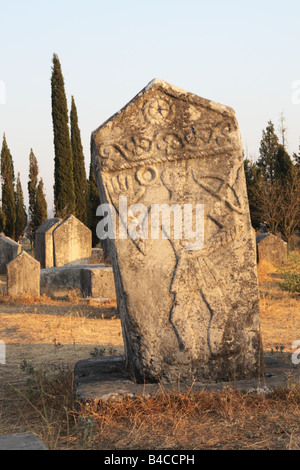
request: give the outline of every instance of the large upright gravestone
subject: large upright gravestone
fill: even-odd
[[[238,125],[232,109],[198,97],[160,80],[154,80],[120,111],[93,132],[91,142],[92,158],[101,201],[111,205],[111,213],[117,215],[116,238],[108,241],[114,272],[118,304],[121,317],[127,367],[138,381],[153,381],[174,382],[187,379],[206,381],[231,380],[258,376],[262,364],[255,245],[251,227],[243,165],[242,149]],[[161,216],[158,223],[159,237],[151,232],[149,219],[155,220],[152,204],[165,204],[164,209],[172,207],[179,217],[168,232],[168,220]],[[191,238],[189,207],[194,209],[193,218],[195,227],[197,207],[200,215],[204,207],[204,244],[200,229],[195,231],[197,239]],[[182,239],[177,229],[181,218],[184,226]],[[145,237],[148,222],[149,239]],[[125,200],[129,210],[125,213]]]
[[[55,227],[52,233],[53,235],[53,250],[54,266],[59,267],[67,265],[78,265],[89,264],[91,260],[92,240],[92,235],[91,230],[78,219],[72,215],[69,215],[59,224]]]
[[[35,237],[35,258],[39,261],[41,265],[41,269],[54,267],[53,244],[53,230],[63,221],[59,218],[51,218],[44,221],[42,225],[36,230]]]

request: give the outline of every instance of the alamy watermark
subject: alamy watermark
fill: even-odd
[[[296,349],[295,350],[292,355],[292,363],[296,365],[300,364],[300,340],[297,340],[292,343],[292,349]]]
[[[6,346],[4,342],[0,340],[0,365],[5,365],[6,363]]]
[[[1,80],[0,81],[0,105],[2,104],[6,104],[6,89],[5,82]]]
[[[102,204],[98,206],[96,215],[102,217],[97,226],[96,231],[97,235],[100,240],[108,239],[127,239],[128,235],[133,241],[141,239],[144,240],[166,239],[179,240],[185,240],[185,250],[199,250],[203,247],[204,241],[204,204],[197,204],[193,208],[193,204],[185,204],[182,206],[178,204],[153,204],[149,207],[139,203],[128,206],[127,200],[127,196],[120,196],[118,210],[119,222],[117,225],[117,212],[115,208],[112,204]]]

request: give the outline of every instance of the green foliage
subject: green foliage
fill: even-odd
[[[263,129],[262,137],[260,145],[260,156],[257,162],[258,167],[261,169],[265,180],[270,181],[274,181],[275,171],[275,163],[279,148],[279,140],[275,132],[273,122],[269,121],[265,131]]]
[[[16,210],[15,205],[14,174],[13,161],[4,134],[3,139],[3,143],[1,153],[1,166],[2,188],[2,209],[4,217],[1,219],[5,222],[4,231],[5,235],[13,239],[14,239],[15,235]]]
[[[281,277],[283,281],[280,285],[282,289],[292,293],[300,292],[300,256],[299,252],[290,252],[289,255],[289,262],[284,266],[280,270]]]
[[[96,217],[96,210],[100,203],[100,200],[96,182],[92,165],[92,161],[90,164],[89,176],[88,187],[88,226],[92,232],[92,243],[95,247],[99,242],[96,232],[96,227],[100,219]]]
[[[244,166],[248,196],[250,212],[252,226],[257,230],[260,226],[261,220],[258,214],[260,204],[259,191],[260,186],[261,182],[261,171],[258,167],[256,163],[251,162],[249,159],[244,159]]]
[[[16,213],[15,234],[15,238],[18,242],[19,241],[23,235],[27,224],[27,215],[24,204],[24,200],[22,187],[20,179],[20,173],[18,173],[16,185],[16,190],[15,201]]]
[[[287,180],[291,178],[291,174],[293,166],[292,160],[291,159],[289,155],[286,151],[283,145],[279,145],[278,151],[276,157],[274,165],[274,175],[275,179],[279,179],[284,185]]]
[[[35,200],[34,209],[33,225],[35,229],[35,231],[47,218],[47,204],[43,188],[44,187],[42,178],[41,178],[38,184],[36,192],[36,196]]]
[[[28,237],[33,245],[34,242],[35,232],[38,227],[34,227],[34,211],[35,207],[36,193],[38,178],[38,165],[37,160],[34,154],[32,148],[29,157],[29,176],[28,185],[29,205],[28,212],[29,216],[28,233]]]
[[[0,233],[3,232],[4,232],[6,221],[5,215],[1,207],[0,209]]]
[[[88,189],[84,159],[83,148],[82,146],[80,132],[78,124],[78,116],[74,98],[72,95],[70,118],[71,136],[71,140],[73,159],[73,173],[75,196],[75,216],[85,224],[87,224],[88,215],[87,213]]]
[[[52,113],[54,140],[55,159],[54,182],[54,200],[56,216],[62,218],[74,213],[75,207],[75,198],[73,176],[73,164],[71,142],[69,132],[67,103],[64,86],[64,81],[58,56],[54,53],[53,58],[53,65],[51,81],[51,91]]]
[[[284,145],[279,144],[279,140],[275,132],[273,123],[269,121],[267,127],[262,133],[262,137],[260,147],[260,156],[256,163],[252,163],[247,159],[244,160],[244,164],[250,211],[251,221],[254,228],[260,228],[261,224],[264,224],[268,231],[275,235],[280,231],[284,239],[289,243],[295,229],[300,226],[300,173],[298,169],[298,157],[294,155],[294,163],[289,155],[286,151]],[[284,138],[285,127],[282,128]]]
[[[29,213],[28,236],[32,245],[34,244],[35,236],[36,231],[40,226],[47,218],[47,205],[43,189],[43,182],[42,178],[38,183],[38,163],[36,158],[31,148],[31,151],[29,157],[29,179],[28,184],[29,206]]]

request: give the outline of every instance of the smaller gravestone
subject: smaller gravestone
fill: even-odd
[[[4,236],[0,236],[0,274],[6,274],[7,270],[6,268],[7,264],[11,261],[19,254],[21,250],[21,246],[17,243],[8,237]]]
[[[72,215],[70,215],[63,220],[53,231],[53,242],[54,266],[57,267],[69,265],[78,265],[89,264],[91,260],[92,240],[92,231],[82,223],[82,222]]]
[[[42,269],[47,268],[51,268],[54,266],[53,253],[53,236],[52,238],[53,231],[59,224],[62,220],[59,218],[52,218],[46,220],[37,230],[35,236],[35,257],[40,263]]]
[[[264,233],[256,236],[257,252],[257,259],[258,263],[264,260],[276,265],[277,264],[285,264],[287,261],[287,243],[282,240],[276,236],[268,233]]]
[[[80,274],[81,276],[81,290],[84,297],[101,298],[115,299],[116,297],[115,287],[112,267],[107,266],[103,266],[95,268],[91,266],[91,267],[82,269]]]
[[[40,263],[24,251],[22,251],[18,256],[7,265],[7,291],[8,295],[12,295],[16,296],[24,294],[27,294],[35,298],[40,297]]]

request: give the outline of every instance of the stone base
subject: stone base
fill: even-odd
[[[0,435],[0,450],[48,450],[45,444],[42,440],[32,433],[22,433],[18,434],[14,434]]]
[[[127,374],[125,368],[125,361],[123,356],[116,356],[93,358],[79,361],[75,366],[74,375],[74,389],[76,400],[81,403],[106,401],[110,399],[120,399],[126,396],[133,398],[139,396],[143,396],[147,398],[157,395],[180,393],[186,393],[190,391],[194,394],[203,390],[210,390],[219,391],[227,387],[240,390],[244,392],[253,391],[267,393],[276,388],[287,385],[289,380],[300,381],[300,365],[296,366],[291,361],[290,355],[275,355],[267,354],[265,358],[265,372],[264,377],[253,379],[228,382],[210,383],[188,382],[169,384],[150,383],[140,384],[135,383]]]

